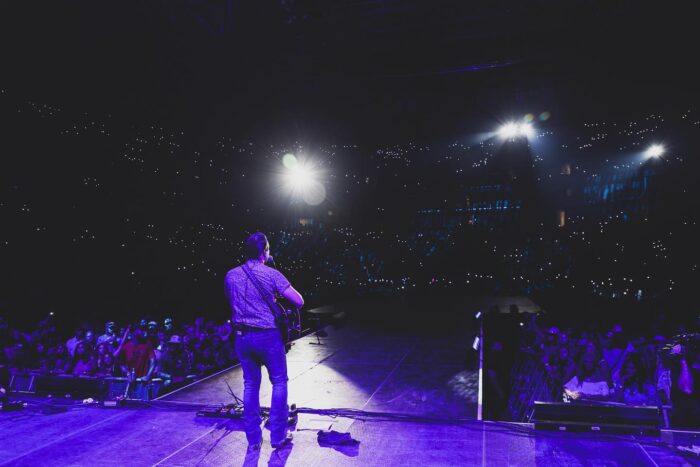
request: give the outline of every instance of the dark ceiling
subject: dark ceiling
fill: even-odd
[[[224,122],[228,125],[286,124],[301,120],[320,128],[324,124],[375,127],[379,121],[414,130],[430,121],[443,126],[455,121],[535,107],[561,109],[584,105],[625,107],[645,101],[692,98],[698,77],[688,53],[698,41],[693,17],[682,2],[651,5],[632,1],[574,0],[408,1],[256,0],[178,0],[105,2],[56,0],[49,2],[4,2],[0,9],[5,74],[0,84],[37,99],[99,111],[201,122]]]

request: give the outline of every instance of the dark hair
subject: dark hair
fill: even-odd
[[[578,378],[580,384],[583,384],[585,378],[595,376],[602,376],[600,370],[600,356],[596,352],[592,351],[584,350],[579,357],[577,362],[577,366],[576,375]],[[593,368],[590,372],[584,367],[583,362],[586,357],[590,357],[593,361]]]
[[[267,237],[263,233],[257,232],[248,237],[244,245],[244,253],[248,259],[255,259],[259,258],[261,254],[263,254],[268,243]]]
[[[625,373],[628,364],[632,364],[635,368],[636,372],[633,379],[623,381],[623,387],[626,388],[636,384],[638,392],[643,392],[643,384],[646,378],[645,377],[646,373],[642,359],[640,354],[636,352],[630,352],[625,358],[620,370],[621,374]]]

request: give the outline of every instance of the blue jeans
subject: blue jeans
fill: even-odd
[[[236,331],[235,347],[243,370],[244,382],[244,423],[248,444],[258,444],[262,439],[259,392],[261,383],[261,368],[263,364],[267,369],[272,387],[272,394],[269,424],[271,443],[278,443],[283,441],[286,436],[288,425],[287,385],[288,377],[285,350],[279,330],[275,329],[269,329],[251,330],[247,328],[241,331]]]

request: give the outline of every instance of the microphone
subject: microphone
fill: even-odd
[[[271,255],[269,255],[267,260],[266,263],[269,266],[276,268],[276,266],[274,262],[274,257]]]

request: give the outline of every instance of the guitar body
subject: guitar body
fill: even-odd
[[[277,309],[277,313],[275,317],[276,324],[281,333],[283,342],[287,351],[288,351],[290,347],[289,343],[293,340],[301,336],[301,319],[299,309],[282,297],[278,295],[275,299],[275,304]]]

